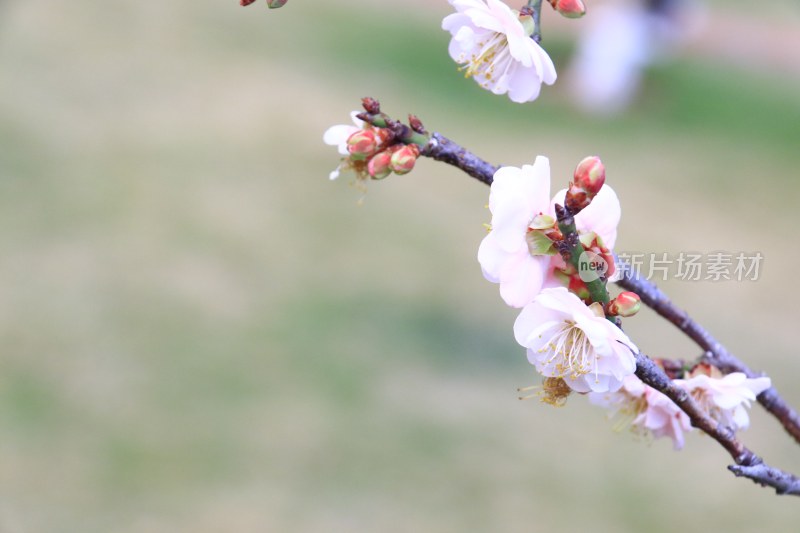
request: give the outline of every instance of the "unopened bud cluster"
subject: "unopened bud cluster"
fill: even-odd
[[[347,147],[351,160],[366,164],[366,171],[372,179],[384,179],[393,172],[399,175],[406,174],[412,170],[420,154],[420,148],[415,144],[401,144],[387,145],[391,135],[386,129],[369,127],[355,132],[347,140]]]

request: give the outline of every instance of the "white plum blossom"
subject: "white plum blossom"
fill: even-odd
[[[441,27],[452,35],[448,53],[456,63],[462,65],[467,77],[473,77],[478,84],[496,94],[507,94],[512,101],[522,103],[535,100],[539,95],[542,82],[552,86],[556,79],[555,67],[547,53],[531,37],[532,27],[526,28],[520,18],[520,14],[498,0],[448,0],[457,11],[444,18]],[[525,14],[522,18],[532,24],[531,17]]]
[[[343,158],[339,166],[329,174],[329,179],[334,180],[338,178],[343,170],[351,170],[347,141],[352,134],[364,128],[365,123],[357,118],[358,111],[352,111],[351,116],[354,125],[345,124],[332,126],[325,131],[323,137],[325,144],[336,146],[339,153]]]
[[[611,417],[618,421],[618,430],[628,425],[634,433],[655,438],[668,437],[672,439],[674,448],[679,451],[684,445],[684,433],[693,430],[689,417],[673,402],[666,395],[647,385],[634,375],[625,377],[621,388],[617,392],[601,393],[592,393],[588,395],[591,403],[611,409]]]
[[[756,396],[771,386],[771,381],[769,377],[749,378],[742,372],[734,372],[721,377],[716,377],[721,375],[715,368],[711,367],[711,376],[704,373],[697,373],[688,379],[682,380],[675,380],[675,384],[687,390],[698,403],[713,419],[734,431],[746,429],[749,425],[749,417],[746,409],[750,407],[750,403],[756,400]]]
[[[489,207],[492,215],[491,228],[479,247],[478,258],[484,277],[491,282],[499,284],[501,297],[510,306],[520,308],[530,303],[544,287],[563,285],[552,274],[553,268],[565,266],[559,255],[533,255],[529,246],[529,234],[533,220],[540,214],[555,218],[555,202],[563,205],[566,189],[559,192],[554,199],[550,200],[550,166],[548,158],[538,155],[533,165],[524,165],[520,168],[508,166],[496,170],[490,192]],[[606,247],[611,249],[615,244],[621,212],[619,201],[613,189],[605,184],[593,200],[591,204],[575,216],[578,232],[594,231],[603,240]]]
[[[633,352],[638,350],[629,338],[615,325],[604,317],[600,304],[585,305],[577,296],[562,286],[542,290],[532,303],[523,308],[514,325],[514,331],[517,342],[527,348],[528,359],[544,377],[562,378],[571,389],[579,393],[616,391],[621,387],[624,379],[635,372],[636,364]]]

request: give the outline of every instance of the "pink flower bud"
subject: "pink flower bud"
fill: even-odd
[[[623,292],[608,304],[608,314],[612,316],[630,317],[636,314],[641,307],[641,301],[638,295],[632,292]]]
[[[393,171],[399,175],[405,174],[411,171],[414,167],[416,161],[420,153],[419,147],[415,144],[409,144],[402,147],[392,154],[390,166]]]
[[[391,151],[386,150],[378,153],[369,160],[367,167],[369,175],[374,179],[378,180],[386,178],[392,171],[390,164],[392,156]]]
[[[580,18],[585,14],[586,8],[582,0],[551,0],[551,3],[558,12],[565,17],[570,18]]]
[[[371,155],[376,151],[378,145],[378,141],[373,131],[371,130],[362,129],[355,132],[347,139],[347,148],[353,159],[365,159]]]
[[[283,7],[287,2],[289,0],[267,0],[268,7],[271,9]]]
[[[240,5],[242,6],[246,6],[251,4],[255,2],[255,0],[240,0]]]
[[[583,159],[577,166],[574,172],[574,185],[585,192],[591,198],[595,196],[601,189],[605,181],[605,172],[604,165],[598,156],[590,156]]]

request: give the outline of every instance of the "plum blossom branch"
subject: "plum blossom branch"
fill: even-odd
[[[732,354],[704,328],[689,317],[688,313],[674,305],[668,297],[654,283],[635,275],[627,263],[617,260],[617,266],[620,270],[621,278],[616,282],[621,288],[638,293],[643,302],[672,323],[694,341],[706,352],[705,358],[726,373],[741,372],[751,379],[762,375],[752,370]],[[422,155],[453,165],[485,184],[491,185],[494,173],[499,167],[490,164],[464,148],[440,134],[434,133],[428,146],[422,151]],[[784,429],[800,444],[800,416],[780,395],[773,386],[757,396],[757,401],[781,423]]]
[[[693,425],[715,439],[732,457],[736,464],[727,468],[738,477],[745,477],[762,486],[774,488],[778,495],[800,495],[800,479],[793,475],[768,465],[758,456],[736,439],[734,433],[728,428],[718,423],[702,410],[686,390],[674,384],[662,369],[648,357],[639,352],[636,356],[636,376],[646,384],[665,394],[688,415]]]
[[[629,264],[618,260],[617,265],[621,277],[616,283],[622,288],[638,293],[643,302],[674,325],[705,351],[704,358],[725,373],[741,372],[751,379],[763,375],[755,372],[732,354],[704,328],[670,300],[668,296],[653,283],[635,273]],[[800,415],[788,405],[773,386],[757,396],[757,401],[781,423],[784,429],[800,444]]]
[[[777,494],[800,495],[800,479],[792,474],[767,465],[761,458],[737,440],[732,429],[716,421],[700,407],[687,390],[676,385],[664,370],[644,354],[636,353],[636,375],[641,381],[670,398],[690,418],[692,425],[714,438],[730,455],[736,463],[727,468],[738,477],[745,477],[762,486],[774,488]],[[378,101],[368,98],[363,101],[366,111],[358,117],[372,125],[390,131],[394,142],[420,146],[420,154],[454,166],[486,185],[491,185],[499,167],[491,164],[439,133],[428,134],[418,118],[411,116],[408,126],[393,120],[381,112]],[[640,295],[642,301],[675,325],[705,350],[704,358],[725,373],[742,372],[750,379],[759,376],[731,354],[701,326],[690,318],[687,313],[674,305],[665,294],[652,283],[634,275],[629,264],[616,261],[621,274],[617,284]],[[771,387],[758,395],[757,400],[782,423],[787,432],[800,442],[800,418]],[[569,235],[571,227],[569,210],[562,210],[558,217],[564,231]],[[608,298],[605,283],[601,281],[602,291],[591,295],[601,301]],[[669,374],[680,374],[681,361],[667,366]]]
[[[376,127],[382,128],[391,132],[393,142],[410,143],[416,144],[420,147],[421,155],[455,166],[476,179],[487,185],[492,185],[494,173],[501,167],[491,164],[439,133],[428,134],[420,120],[413,115],[409,116],[409,126],[393,119],[381,112],[379,102],[373,98],[367,97],[361,100],[366,112],[357,115],[360,119]]]

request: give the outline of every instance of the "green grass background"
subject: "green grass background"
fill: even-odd
[[[665,289],[751,366],[765,370],[790,402],[800,406],[796,281],[800,84],[792,73],[718,64],[711,58],[687,54],[649,71],[642,96],[629,114],[607,121],[576,114],[558,83],[526,107],[492,96],[460,76],[446,54],[447,35],[438,28],[447,4],[372,2],[292,2],[280,11],[228,2],[78,2],[64,3],[7,1],[0,8],[0,532],[308,532],[791,531],[798,518],[797,504],[728,474],[729,457],[709,439],[693,435],[679,454],[665,440],[648,443],[611,430],[603,412],[574,397],[563,410],[517,400],[516,388],[539,381],[510,334],[515,312],[502,304],[495,286],[483,281],[475,256],[487,220],[487,189],[454,169],[425,159],[412,174],[372,184],[363,206],[347,182],[326,180],[338,157],[320,138],[329,125],[343,122],[365,94],[380,98],[386,111],[399,117],[409,112],[493,162],[520,165],[543,153],[551,158],[555,188],[566,183],[577,160],[599,153],[624,207],[617,249],[635,251],[760,251],[765,257],[758,283],[666,282]],[[800,473],[800,450],[757,408],[744,441],[774,465]],[[695,357],[697,349],[647,311],[625,325],[642,350],[663,357]],[[545,37],[559,69],[566,64],[573,39],[551,30]],[[743,4],[712,4],[713,9],[734,9]]]

